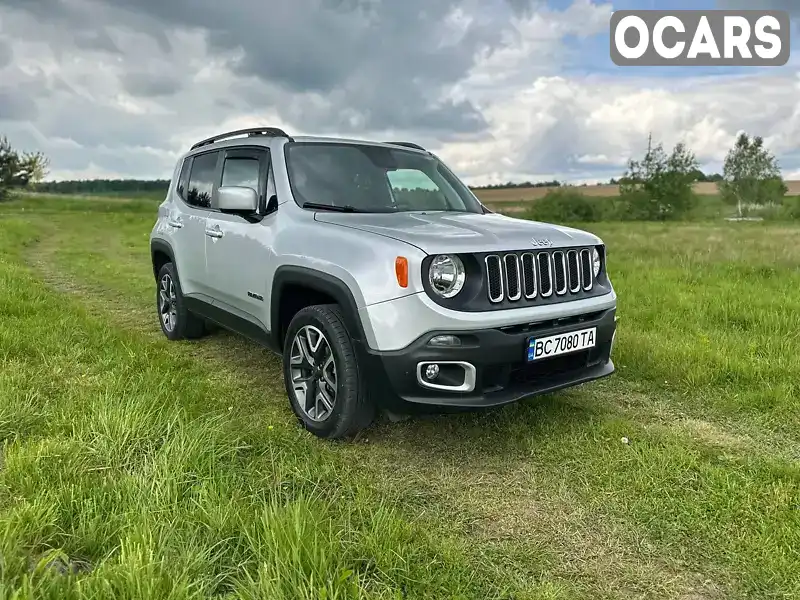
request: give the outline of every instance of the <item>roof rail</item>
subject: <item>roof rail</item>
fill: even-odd
[[[193,150],[203,146],[212,144],[222,140],[240,135],[248,134],[248,137],[253,137],[261,135],[276,137],[287,137],[292,142],[292,139],[286,132],[279,128],[271,127],[256,127],[232,131],[219,134],[196,143],[190,148]]]
[[[425,148],[415,143],[411,142],[405,142],[399,141],[401,142],[386,142],[384,143],[412,148],[428,152]]]

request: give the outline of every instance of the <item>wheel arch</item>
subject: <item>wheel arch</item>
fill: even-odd
[[[162,266],[168,262],[170,262],[177,267],[175,264],[175,257],[174,252],[169,242],[159,239],[154,239],[150,241],[151,258],[154,278],[158,279],[158,273]]]
[[[311,268],[292,265],[285,265],[277,269],[273,280],[270,307],[270,320],[273,339],[278,349],[283,347],[284,338],[289,322],[296,312],[295,307],[302,308],[306,306],[319,303],[314,300],[331,301],[339,305],[349,333],[354,341],[361,342],[366,339],[363,324],[360,319],[357,302],[352,291],[345,282],[333,275]],[[311,295],[311,301],[294,305],[291,296],[307,291]],[[291,316],[287,312],[287,300],[290,304]]]

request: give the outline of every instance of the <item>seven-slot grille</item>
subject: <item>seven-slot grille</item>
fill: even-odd
[[[594,283],[591,249],[583,248],[557,249],[550,251],[533,251],[513,252],[489,255],[485,259],[489,300],[493,303],[498,303],[504,300],[515,302],[522,299],[531,300],[591,291]]]

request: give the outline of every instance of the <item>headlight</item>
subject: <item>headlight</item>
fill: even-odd
[[[600,255],[597,249],[598,248],[594,248],[592,257],[593,263],[593,271],[595,279],[599,275],[601,268],[601,260]]]
[[[457,256],[451,255],[438,255],[433,260],[430,266],[429,273],[429,281],[434,292],[443,298],[451,298],[455,296],[462,290],[465,280],[465,270],[462,262]]]

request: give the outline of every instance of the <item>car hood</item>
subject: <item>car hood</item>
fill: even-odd
[[[317,221],[343,226],[388,237],[414,245],[429,254],[499,251],[546,247],[561,247],[600,244],[601,239],[590,233],[576,229],[506,216],[495,213],[483,214],[447,212],[408,212],[386,213],[336,213],[318,212],[315,217]]]

